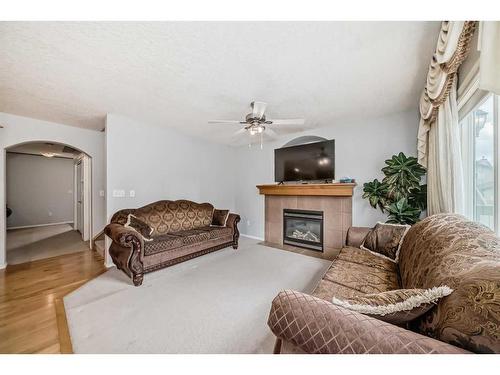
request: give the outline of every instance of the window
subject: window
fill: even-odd
[[[481,223],[500,234],[499,225],[500,210],[499,203],[499,158],[498,154],[499,120],[498,110],[499,102],[499,97],[489,93],[481,99],[460,121],[462,149],[462,157],[464,170],[465,202],[466,215],[471,219]]]

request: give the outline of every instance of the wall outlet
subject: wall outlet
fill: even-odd
[[[50,217],[54,214],[50,211],[48,213],[49,218]]]
[[[100,190],[99,193],[99,195],[100,197],[104,197],[105,195],[105,191],[104,190]]]
[[[129,197],[135,197],[135,190],[130,190],[129,193]]]
[[[113,192],[112,196],[115,197],[125,197],[125,190],[113,190]]]
[[[251,226],[251,221],[249,220],[246,221],[247,225],[247,226]]]

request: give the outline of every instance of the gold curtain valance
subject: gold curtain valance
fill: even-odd
[[[438,109],[448,97],[451,90],[456,79],[458,69],[467,56],[469,51],[470,45],[476,26],[476,21],[443,21],[441,27],[436,48],[430,63],[425,87],[421,96],[419,106],[421,118],[418,133],[418,142],[417,149],[419,162],[426,167],[427,164],[427,147],[428,131],[437,117]]]

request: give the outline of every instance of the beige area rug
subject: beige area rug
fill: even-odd
[[[274,338],[266,324],[272,300],[280,290],[287,289],[310,292],[321,278],[331,262],[324,260],[258,245],[256,240],[241,238],[240,248],[236,251],[231,248],[225,249],[146,275],[142,287],[134,287],[131,282],[121,271],[113,268],[65,297],[64,301],[74,353],[272,353]]]
[[[73,253],[89,250],[88,242],[82,241],[81,235],[68,224],[46,226],[29,228],[7,230],[7,264],[17,264]]]

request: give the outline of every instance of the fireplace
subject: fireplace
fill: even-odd
[[[295,246],[319,251],[323,252],[323,211],[300,210],[284,209],[283,212],[283,243]]]

